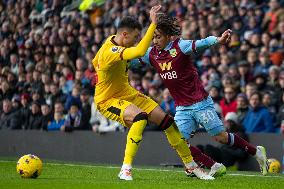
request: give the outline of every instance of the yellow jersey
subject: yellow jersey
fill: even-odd
[[[135,90],[129,85],[128,78],[128,65],[127,60],[123,60],[122,54],[125,48],[121,46],[117,45],[113,39],[116,36],[114,35],[108,38],[99,50],[96,55],[92,62],[97,74],[97,80],[95,92],[95,98],[96,104],[107,100],[111,98],[115,98],[127,95]]]
[[[95,100],[97,104],[108,100],[112,98],[118,98],[130,96],[139,92],[130,86],[128,80],[128,64],[127,60],[130,60],[136,58],[141,57],[145,54],[147,50],[150,45],[154,32],[156,28],[156,24],[151,23],[145,35],[136,47],[131,47],[127,48],[119,45],[114,41],[115,35],[109,36],[97,53],[95,57],[92,61],[92,63],[96,71],[96,75],[97,79],[95,93]]]

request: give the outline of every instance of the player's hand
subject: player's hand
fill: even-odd
[[[152,23],[157,24],[157,15],[160,9],[161,9],[161,5],[155,5],[157,6],[153,6],[150,11],[150,18],[152,22]]]
[[[222,36],[217,38],[219,44],[226,44],[230,42],[231,38],[232,30],[228,29],[221,35]]]

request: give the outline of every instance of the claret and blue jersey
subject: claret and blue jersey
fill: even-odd
[[[197,70],[191,60],[191,56],[192,54],[207,48],[217,43],[217,37],[211,36],[204,39],[194,41],[192,40],[185,40],[178,38],[175,40],[170,42],[163,50],[159,51],[155,46],[149,48],[144,56],[138,60],[132,60],[131,62],[132,66],[138,63],[141,64],[151,64],[156,70],[160,75],[163,80],[165,85],[169,90],[175,101],[175,106],[188,106],[198,102],[208,96],[208,93],[205,91],[199,78]]]
[[[176,110],[175,121],[180,131],[185,138],[189,139],[191,133],[201,125],[206,129],[208,133],[212,136],[216,135],[225,130],[224,127],[215,110],[213,102],[210,96],[204,89],[196,68],[191,60],[191,54],[201,51],[217,43],[217,38],[212,36],[203,39],[194,41],[190,40],[184,40],[179,38],[169,43],[161,52],[155,47],[150,47],[145,55],[138,60],[133,60],[131,63],[134,67],[136,63],[142,64],[151,64],[160,75],[165,85],[169,90],[175,101]]]

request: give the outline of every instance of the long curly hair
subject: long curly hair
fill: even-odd
[[[158,15],[157,26],[157,30],[159,30],[161,32],[166,35],[173,36],[177,36],[181,35],[181,28],[177,22],[177,19],[175,17],[171,17],[163,13],[161,13]]]

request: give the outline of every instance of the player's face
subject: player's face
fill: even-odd
[[[165,48],[170,41],[171,38],[169,38],[171,37],[164,34],[158,30],[155,30],[153,38],[153,42],[155,46],[158,50],[161,50]]]
[[[137,29],[133,30],[130,30],[126,32],[123,33],[124,37],[123,44],[125,47],[130,47],[134,46],[137,42],[140,35],[140,31]]]

